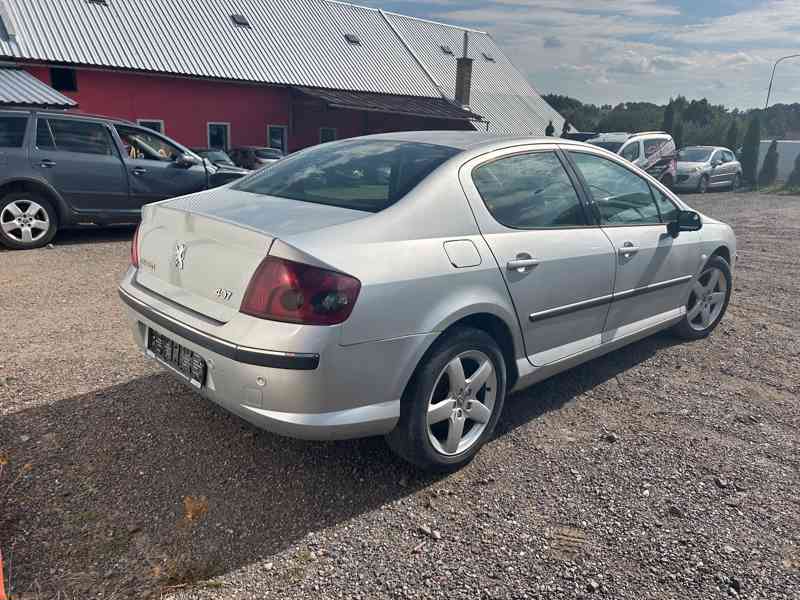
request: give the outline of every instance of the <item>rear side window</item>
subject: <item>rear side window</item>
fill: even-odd
[[[623,166],[599,156],[573,152],[572,157],[587,184],[602,225],[644,225],[661,223],[659,211],[647,182],[636,174]]]
[[[377,212],[395,203],[444,162],[460,151],[454,148],[437,145],[403,141],[379,140],[348,140],[317,146],[284,159],[233,187],[243,191],[370,212]]]
[[[109,133],[103,124],[75,120],[59,119],[40,119],[37,124],[37,147],[54,149],[59,151],[99,155],[111,155],[115,154]]]
[[[21,116],[0,116],[0,147],[11,148],[17,148],[22,147],[24,139],[25,131],[27,124],[27,117]]]
[[[551,152],[518,155],[502,158],[476,168],[473,172],[473,180],[488,210],[497,221],[508,227],[518,229],[530,229],[584,226],[583,214],[578,196],[559,159]]]

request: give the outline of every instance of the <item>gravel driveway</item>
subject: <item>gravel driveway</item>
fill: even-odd
[[[7,462],[0,477],[0,547],[12,566],[15,590],[50,597],[144,598],[174,591],[178,598],[626,598],[800,598],[800,277],[800,198],[718,193],[688,198],[696,208],[732,223],[740,242],[736,287],[728,316],[709,340],[682,344],[665,333],[552,378],[510,399],[495,438],[465,470],[445,478],[420,475],[394,457],[379,439],[334,443],[306,443],[266,434],[219,410],[149,364],[134,350],[115,290],[127,263],[129,230],[61,235],[52,249],[0,254],[0,454]]]

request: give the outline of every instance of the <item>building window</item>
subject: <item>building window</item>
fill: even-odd
[[[54,67],[50,69],[51,85],[55,90],[65,92],[74,92],[78,91],[77,80],[77,74],[75,69]]]
[[[275,148],[281,150],[285,155],[287,150],[287,127],[278,125],[268,125],[268,146],[271,148]]]
[[[165,132],[164,121],[157,119],[138,119],[137,124],[141,126],[163,134]]]
[[[334,141],[337,139],[337,128],[323,127],[320,130],[320,143],[324,143]]]
[[[230,146],[230,123],[210,122],[208,125],[208,147],[212,149],[220,149],[227,150]]]

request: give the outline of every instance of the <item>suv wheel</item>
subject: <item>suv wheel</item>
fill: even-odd
[[[390,447],[402,458],[423,469],[442,472],[453,471],[468,463],[491,436],[501,413],[506,391],[506,368],[502,353],[493,338],[483,331],[471,328],[458,328],[437,342],[418,368],[401,401],[401,415],[397,427],[386,436]]]
[[[14,249],[29,249],[41,247],[49,243],[57,233],[57,215],[51,203],[37,193],[21,192],[8,194],[0,200],[0,243]]]

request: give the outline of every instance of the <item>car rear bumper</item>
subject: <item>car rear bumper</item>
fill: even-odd
[[[242,346],[188,323],[173,311],[164,308],[163,299],[149,297],[148,292],[133,284],[130,273],[120,286],[119,293],[128,310],[135,342],[143,352],[189,385],[189,379],[147,350],[148,329],[152,329],[202,357],[207,363],[206,381],[202,387],[192,386],[200,394],[258,427],[285,436],[313,440],[345,439],[385,434],[392,430],[399,419],[401,395],[405,380],[430,341],[428,334],[347,346],[330,344],[314,353],[281,352]]]

